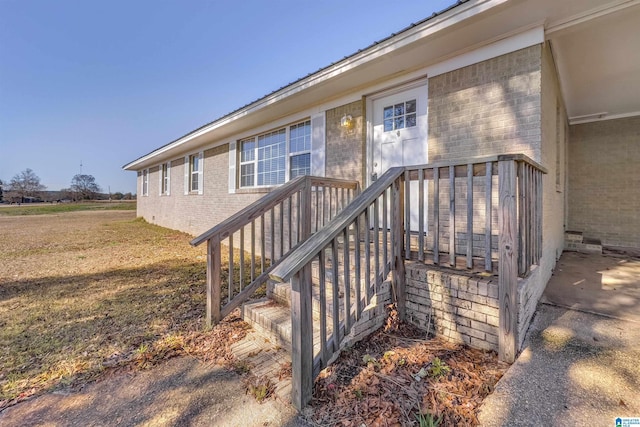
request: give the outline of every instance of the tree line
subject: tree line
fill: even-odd
[[[28,168],[12,177],[7,183],[0,180],[0,202],[21,203],[51,199],[51,197],[45,197],[46,186],[42,185],[40,178],[32,169]],[[101,199],[101,188],[96,182],[95,177],[88,174],[75,174],[72,179],[70,187],[60,190],[54,200],[61,200],[66,199],[76,201]],[[125,200],[134,197],[129,193],[114,193],[113,198],[117,200]]]

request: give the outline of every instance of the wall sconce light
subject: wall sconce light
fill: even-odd
[[[350,114],[346,114],[341,118],[340,125],[341,127],[346,129],[350,129],[352,128],[354,124],[353,118]]]

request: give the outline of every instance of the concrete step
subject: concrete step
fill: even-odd
[[[602,245],[600,240],[591,238],[584,237],[584,233],[577,231],[565,231],[565,251],[575,251],[583,253],[587,253],[602,254]]]
[[[270,299],[264,299],[245,303],[242,308],[242,318],[271,343],[273,343],[282,348],[290,354],[292,338],[291,331],[291,315],[290,308]],[[318,354],[320,350],[320,331],[319,322],[314,322],[314,353]],[[328,321],[327,328],[327,334],[332,334],[332,325]]]

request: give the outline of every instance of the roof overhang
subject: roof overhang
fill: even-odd
[[[612,2],[590,10],[562,21],[550,23],[546,31],[557,67],[569,119],[572,124],[640,115],[640,0]]]
[[[625,114],[634,109],[633,97],[599,97],[603,101],[608,98],[611,105],[602,106],[594,96],[588,96],[588,79],[574,79],[576,73],[583,73],[582,64],[573,52],[575,42],[585,55],[593,43],[598,40],[597,30],[590,30],[591,23],[603,24],[606,31],[617,29],[618,13],[632,15],[620,29],[627,38],[620,42],[617,55],[628,54],[627,60],[617,74],[627,76],[627,85],[635,82],[634,91],[640,90],[637,52],[628,52],[638,45],[638,33],[630,31],[633,22],[638,23],[638,0],[612,1],[603,5],[601,0],[469,0],[408,28],[403,31],[299,80],[200,128],[124,166],[124,170],[138,170],[217,143],[225,143],[227,138],[350,93],[355,93],[385,80],[431,66],[526,30],[543,25],[547,31],[558,65],[563,96],[570,116],[610,110]],[[594,70],[592,78],[608,85],[606,70]],[[598,43],[600,55],[608,54],[606,37]]]

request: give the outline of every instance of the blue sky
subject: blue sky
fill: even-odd
[[[123,165],[237,108],[385,37],[450,5],[453,0],[419,1],[363,0],[341,1],[174,1],[0,0],[0,179],[7,180],[27,167],[33,169],[50,191],[68,187],[73,176],[80,172],[91,174],[105,191],[135,192],[135,173],[120,170]]]

